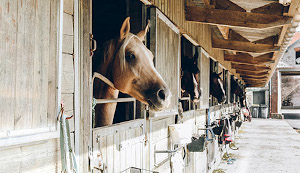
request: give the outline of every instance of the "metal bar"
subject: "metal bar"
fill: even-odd
[[[180,149],[184,147],[184,145],[181,146],[173,150],[156,150],[153,152],[158,153],[174,153],[178,151]]]
[[[117,99],[96,99],[96,103],[98,104],[111,103],[126,102],[135,102],[136,99],[134,98],[119,98]]]

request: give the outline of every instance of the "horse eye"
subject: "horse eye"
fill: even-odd
[[[135,55],[133,54],[127,54],[129,55],[125,55],[127,56],[125,57],[127,61],[130,61],[135,59]]]

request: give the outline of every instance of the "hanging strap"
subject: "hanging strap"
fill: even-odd
[[[60,145],[61,155],[62,169],[62,173],[77,173],[77,165],[74,152],[71,145],[70,135],[69,124],[68,119],[72,118],[74,116],[68,117],[64,114],[64,106],[62,102],[61,107],[60,126]]]

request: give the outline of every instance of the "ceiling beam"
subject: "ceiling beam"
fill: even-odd
[[[265,71],[253,71],[238,69],[236,69],[236,73],[240,74],[241,75],[268,75],[269,73]]]
[[[226,40],[214,38],[212,38],[212,47],[217,49],[226,50],[231,50],[239,52],[245,52],[260,53],[264,53],[277,51],[281,48],[279,46],[275,46],[266,44],[255,43],[238,41]]]
[[[257,28],[261,29],[266,28],[282,26],[289,24],[290,24],[292,18],[287,16],[269,15],[267,14],[253,13],[236,11],[216,9],[212,9],[200,7],[190,6],[186,6],[186,20],[189,21],[209,24],[216,25],[235,26],[238,27]]]
[[[283,15],[283,14],[285,7],[281,4],[277,2],[273,2],[273,3],[268,4],[251,10],[252,13],[271,14],[269,15]]]
[[[243,78],[245,77],[248,78],[246,77],[251,78],[257,78],[264,77],[268,77],[269,74],[267,74],[269,73],[260,75],[252,74],[243,74],[239,75]]]
[[[278,35],[274,35],[263,39],[261,39],[253,42],[255,43],[268,44],[273,45],[278,43]]]
[[[237,63],[242,63],[256,65],[269,63],[273,63],[274,61],[269,58],[270,59],[262,58],[258,58],[260,57],[255,58],[250,55],[246,53],[240,53],[236,55],[232,55],[226,54],[224,55],[224,59],[225,61],[229,61]]]
[[[228,10],[235,11],[246,12],[246,10],[234,3],[229,0],[216,0],[215,4],[215,8],[217,9]]]
[[[231,63],[231,67],[235,69],[249,70],[256,71],[260,71],[262,72],[271,70],[269,69],[271,68],[264,66],[266,67],[260,66],[247,65],[243,64],[237,64]]]

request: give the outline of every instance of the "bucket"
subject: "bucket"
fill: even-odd
[[[189,124],[174,124],[169,126],[170,137],[171,137],[173,144],[183,145],[189,143],[191,143],[192,133],[192,126]]]
[[[236,121],[235,123],[236,127],[241,127],[242,123],[242,121]]]
[[[212,129],[215,135],[220,135],[223,129],[224,125],[220,125],[218,126],[217,126]]]
[[[191,152],[203,152],[204,148],[205,140],[205,136],[203,135],[199,137],[199,139],[192,140],[192,142],[187,145],[187,149]]]

